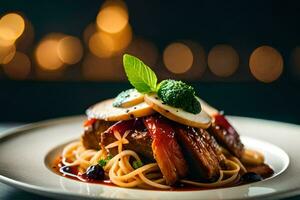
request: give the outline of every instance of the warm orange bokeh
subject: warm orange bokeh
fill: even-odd
[[[16,52],[16,53],[12,60],[8,63],[2,66],[5,73],[9,78],[17,80],[22,80],[27,78],[30,73],[31,69],[31,62],[29,58],[26,54],[20,52]]]
[[[14,44],[13,45],[7,46],[1,46],[0,44],[0,64],[6,64],[12,60],[16,52],[16,48]]]
[[[85,46],[89,46],[89,41],[92,35],[96,33],[98,31],[97,27],[95,23],[90,23],[85,29],[83,33],[83,41],[85,45]]]
[[[206,70],[207,66],[207,61],[205,49],[199,44],[193,41],[184,41],[183,43],[188,46],[191,50],[193,54],[193,62],[192,66],[187,73],[185,77],[188,78],[196,80],[199,80]]]
[[[101,8],[96,21],[98,26],[101,30],[106,32],[109,33],[117,33],[124,29],[125,27],[128,23],[128,13],[126,5],[123,1],[119,0],[107,0],[103,5]]]
[[[67,64],[73,64],[78,63],[81,59],[83,55],[83,49],[81,41],[77,38],[72,36],[67,36],[59,40],[59,41],[57,49],[59,58],[61,59],[61,61]]]
[[[92,53],[100,58],[107,58],[117,54],[123,51],[130,43],[132,39],[132,31],[131,27],[128,23],[127,26],[121,31],[117,33],[107,33],[103,31],[99,31],[93,34],[90,39],[89,42],[89,48]]]
[[[25,28],[25,22],[23,18],[19,14],[15,13],[11,13],[4,15],[0,20],[0,38],[7,41],[13,41],[13,42],[21,36]]]
[[[169,45],[165,48],[163,55],[163,60],[165,65],[170,72],[177,74],[181,74],[187,72],[191,67],[193,63],[193,54],[190,48],[186,45],[182,43],[177,42]]]
[[[238,69],[239,65],[239,56],[235,49],[229,45],[221,44],[222,45],[217,45],[213,47],[210,51],[208,55],[208,66],[212,73],[220,77],[227,77],[232,75]]]
[[[82,72],[84,79],[94,81],[100,81],[98,80],[107,81],[114,81],[121,80],[125,79],[126,76],[122,65],[122,55],[118,55],[110,58],[100,58],[90,53],[85,56],[85,57],[82,64]]]
[[[249,62],[250,70],[254,77],[260,81],[268,83],[276,80],[279,78],[283,71],[283,59],[280,53],[275,49],[269,46],[261,46],[254,50],[250,57]]]
[[[25,22],[22,16],[16,13],[9,13],[5,15],[0,19],[0,64],[5,64],[9,63],[13,59],[15,55],[16,49],[15,41],[21,36],[24,31],[25,27]]]
[[[135,38],[126,50],[126,53],[131,54],[137,57],[142,60],[143,60],[144,63],[153,68],[155,68],[158,59],[159,53],[157,48],[154,43],[151,42],[141,38]]]
[[[36,49],[35,55],[36,57],[37,64],[42,68],[46,70],[56,70],[62,67],[63,63],[60,58],[59,58],[57,49],[58,49],[59,40],[63,38],[65,36],[62,34],[58,34],[54,33],[56,34],[51,34],[45,37],[39,44]]]

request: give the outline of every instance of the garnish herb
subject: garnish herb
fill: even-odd
[[[125,71],[129,81],[136,90],[141,93],[148,93],[157,92],[158,96],[164,103],[177,108],[181,108],[186,111],[195,114],[200,113],[201,109],[201,106],[195,94],[194,88],[181,81],[171,80],[165,80],[158,84],[157,83],[157,78],[154,72],[145,64],[139,59],[131,55],[125,54],[123,57],[123,62]],[[126,90],[118,95],[116,101],[118,104],[118,98],[124,98],[126,95]]]
[[[109,161],[110,159],[111,161],[112,157],[111,155],[108,155],[106,159],[100,159],[98,162],[98,164],[102,167],[106,166],[106,165]]]
[[[133,56],[126,54],[123,57],[123,63],[126,74],[130,83],[134,86],[136,90],[142,93],[145,93],[156,92],[157,88],[157,79],[156,74],[152,71],[150,67],[149,67],[145,64],[139,59]]]
[[[137,169],[143,166],[143,165],[142,161],[138,160],[140,161],[136,160],[134,161],[133,162],[133,168],[136,169]]]

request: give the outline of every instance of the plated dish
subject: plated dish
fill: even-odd
[[[82,131],[82,122],[86,119],[86,115],[85,116],[70,117],[45,121],[6,131],[0,135],[0,181],[15,187],[31,192],[50,197],[66,199],[153,199],[161,200],[166,199],[254,199],[276,199],[300,194],[300,179],[299,174],[300,164],[299,155],[300,147],[298,143],[300,127],[296,125],[250,118],[226,116],[230,122],[241,135],[241,140],[246,148],[253,149],[263,153],[266,163],[271,166],[274,171],[274,175],[270,178],[257,182],[233,187],[229,187],[205,190],[188,190],[182,191],[148,190],[132,188],[126,188],[102,184],[78,181],[59,175],[52,170],[53,163],[62,152],[64,147],[73,141],[77,141]]]
[[[72,117],[45,121],[10,130],[0,135],[0,181],[27,191],[50,197],[68,199],[176,199],[262,199],[287,197],[300,194],[300,167],[298,138],[300,131],[300,127],[296,125],[249,118],[224,116],[223,113],[212,107],[198,96],[192,87],[180,81],[172,80],[165,80],[157,84],[157,79],[153,71],[136,58],[127,55],[124,61],[124,66],[129,80],[134,88],[122,92],[115,98],[100,102],[87,109],[87,116]]]
[[[79,140],[66,145],[61,154],[54,162],[52,168],[59,174],[80,181],[118,186],[117,187],[168,190],[200,190],[235,186],[260,181],[272,177],[274,171],[265,161],[263,153],[256,150],[245,148],[238,133],[222,113],[201,99],[192,87],[181,81],[173,80],[163,80],[158,85],[155,73],[139,59],[129,55],[124,55],[124,68],[130,82],[134,88],[122,92],[115,98],[103,101],[98,103],[87,110],[87,119],[84,125],[84,132]]]

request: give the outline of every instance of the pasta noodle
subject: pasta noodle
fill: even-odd
[[[62,163],[66,166],[78,166],[80,173],[84,173],[89,166],[97,164],[100,159],[106,159],[109,149],[114,148],[118,148],[118,154],[109,160],[103,168],[106,174],[109,178],[111,182],[118,186],[123,187],[155,188],[162,189],[170,189],[172,186],[167,185],[165,180],[161,173],[157,163],[150,163],[142,166],[136,169],[135,170],[130,161],[135,160],[140,162],[141,160],[138,154],[131,150],[123,150],[123,145],[130,143],[126,138],[129,132],[127,131],[122,137],[118,131],[114,131],[114,135],[117,141],[111,143],[99,150],[85,149],[80,141],[73,142],[64,147],[62,154]],[[220,175],[217,181],[210,183],[205,183],[183,179],[179,182],[198,187],[212,188],[224,186],[235,182],[238,178],[240,173],[248,172],[239,159],[231,155],[225,150],[222,151],[226,157],[225,163],[226,169],[220,169]],[[250,151],[246,155],[251,158],[253,151]],[[254,160],[258,160],[263,159],[257,155]]]

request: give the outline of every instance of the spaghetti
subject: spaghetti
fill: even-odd
[[[124,150],[123,145],[130,143],[126,138],[129,132],[130,131],[125,132],[122,137],[118,131],[113,132],[115,139],[117,140],[100,149],[102,150],[85,149],[80,141],[73,142],[64,147],[62,154],[62,163],[66,166],[77,166],[79,173],[83,174],[89,166],[96,165],[99,160],[108,158],[109,149],[114,148],[118,148],[118,154],[111,158],[103,168],[106,175],[112,183],[118,186],[130,188],[130,187],[147,188],[167,189],[171,189],[171,186],[167,185],[165,180],[159,168],[157,163],[150,163],[135,169],[132,164],[132,160],[141,162],[139,155],[135,152],[131,150]],[[239,160],[239,159],[231,155],[224,150],[223,152],[226,157],[225,164],[225,168],[220,170],[220,175],[217,181],[210,183],[205,183],[183,179],[179,182],[197,187],[214,188],[225,186],[237,181],[240,173],[245,173],[247,170]],[[247,155],[249,160],[251,157],[250,152]]]
[[[265,163],[263,155],[255,151],[245,149],[238,133],[223,114],[200,99],[196,94],[194,88],[181,81],[171,80],[164,80],[158,84],[154,72],[140,60],[130,55],[124,55],[125,72],[130,79],[135,80],[130,82],[135,88],[121,92],[116,98],[103,101],[92,106],[86,111],[88,119],[84,125],[84,131],[81,141],[73,142],[64,148],[62,154],[62,165],[59,169],[62,174],[90,182],[97,181],[108,182],[121,187],[131,188],[129,187],[164,189],[173,189],[178,187],[215,188],[236,185],[242,182],[246,183],[258,181],[273,174],[273,170]],[[144,165],[140,158],[152,160]]]

